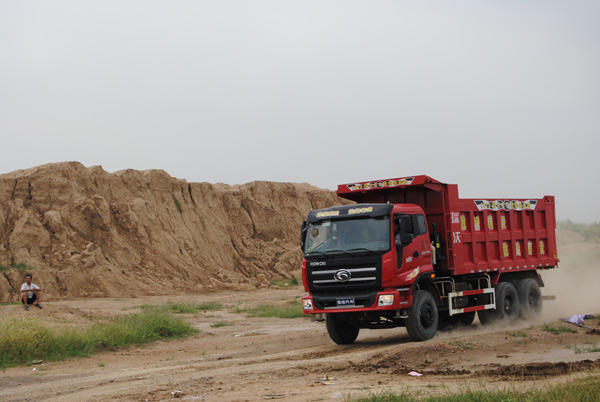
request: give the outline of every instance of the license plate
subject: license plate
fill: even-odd
[[[336,301],[338,307],[351,306],[355,306],[355,302],[354,297],[347,297],[343,298],[337,298]]]

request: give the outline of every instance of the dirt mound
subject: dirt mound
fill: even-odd
[[[24,272],[13,267],[20,264],[33,273],[34,282],[43,287],[45,297],[54,299],[80,297],[117,297],[170,294],[185,292],[197,293],[217,289],[247,289],[267,285],[270,280],[300,275],[301,257],[299,246],[299,227],[309,210],[343,203],[333,192],[316,188],[306,184],[258,182],[232,186],[223,184],[191,183],[172,177],[160,170],[106,172],[99,166],[87,168],[76,162],[47,165],[0,175],[0,302],[16,301]]]

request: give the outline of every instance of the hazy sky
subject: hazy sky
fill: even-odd
[[[306,1],[120,1],[54,1],[0,0],[0,174],[51,162],[75,160],[87,166],[100,165],[109,172],[125,169],[161,169],[186,181],[238,184],[256,180],[303,182],[334,190],[339,183],[426,174],[442,181],[459,184],[460,196],[472,198],[540,197],[546,194],[556,195],[558,218],[585,222],[600,221],[600,1]]]

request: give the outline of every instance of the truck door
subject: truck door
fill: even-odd
[[[422,265],[431,262],[431,251],[425,218],[423,214],[416,214],[412,215],[402,214],[394,217],[395,232],[396,234],[395,239],[399,270],[406,271],[417,268]]]

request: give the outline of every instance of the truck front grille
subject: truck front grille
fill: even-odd
[[[312,293],[319,292],[343,291],[356,290],[371,290],[381,287],[381,262],[371,258],[370,261],[364,261],[359,265],[344,263],[348,261],[332,262],[323,267],[311,267],[307,268],[309,286]]]
[[[368,267],[364,268],[340,268],[335,270],[313,271],[313,284],[323,284],[332,283],[339,284],[345,282],[358,282],[362,283],[375,281],[377,268],[375,267]],[[346,271],[350,273],[351,277],[346,281],[342,281],[335,278],[335,275],[340,271]],[[321,278],[328,278],[326,279],[319,279]]]

